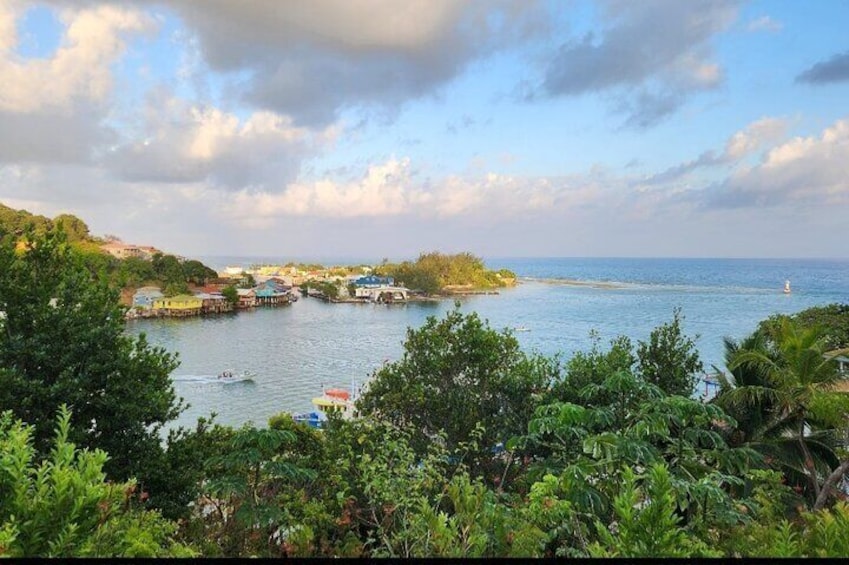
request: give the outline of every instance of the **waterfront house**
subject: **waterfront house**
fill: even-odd
[[[132,303],[132,309],[150,310],[152,308],[154,299],[163,298],[163,294],[159,288],[154,286],[148,286],[137,289],[133,296]]]
[[[199,292],[194,295],[202,300],[201,312],[205,314],[214,314],[233,311],[233,305],[219,292]]]
[[[353,281],[354,288],[354,297],[367,300],[374,302],[403,302],[407,300],[409,291],[407,288],[395,286],[393,277],[387,277],[372,274],[365,276],[361,276]]]
[[[191,295],[176,295],[178,296],[155,298],[152,303],[152,308],[154,312],[160,315],[176,317],[182,317],[199,315],[202,310],[203,303],[202,299]]]
[[[289,302],[288,293],[284,291],[278,290],[274,284],[267,284],[255,289],[256,306],[276,306],[290,303]]]
[[[385,285],[384,286],[368,287],[356,287],[354,297],[374,302],[386,303],[399,302],[407,302],[410,290],[404,287]]]
[[[253,289],[237,289],[238,296],[239,300],[237,306],[239,309],[251,308],[255,307],[257,303],[256,298],[256,291]]]

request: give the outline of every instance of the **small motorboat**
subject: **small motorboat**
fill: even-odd
[[[235,373],[229,370],[225,370],[217,376],[216,380],[219,382],[224,383],[249,382],[253,382],[252,374],[247,372],[239,373]]]

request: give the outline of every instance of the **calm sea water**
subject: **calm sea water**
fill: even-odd
[[[644,340],[653,328],[671,319],[673,308],[680,306],[685,317],[684,328],[688,335],[697,336],[696,343],[705,364],[722,366],[722,336],[745,337],[763,319],[774,313],[793,313],[812,306],[849,301],[849,260],[653,259],[487,259],[488,268],[509,268],[520,275],[521,284],[498,295],[464,297],[460,309],[477,312],[495,328],[527,328],[514,334],[525,350],[549,355],[560,353],[565,357],[590,347],[590,331],[597,331],[605,343],[619,334]],[[180,355],[181,366],[173,374],[176,392],[191,405],[176,424],[191,425],[197,418],[216,412],[221,423],[238,425],[249,421],[264,426],[269,416],[282,411],[298,412],[311,410],[310,398],[320,394],[322,385],[348,387],[354,382],[362,384],[383,362],[400,358],[407,329],[420,327],[428,316],[441,316],[453,307],[453,300],[402,305],[334,304],[303,298],[291,306],[202,319],[174,320],[139,320],[128,323],[129,334],[145,333],[150,341]],[[225,370],[254,372],[254,382],[218,383],[212,377]],[[201,258],[210,265],[220,269],[229,264],[250,265],[254,260],[231,258]],[[785,279],[791,281],[793,292],[786,296],[782,291]]]

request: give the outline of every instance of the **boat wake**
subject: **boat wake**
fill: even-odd
[[[234,374],[233,376],[225,377],[214,375],[172,375],[172,380],[176,382],[216,383],[223,384],[240,383],[253,383],[253,377],[249,374]]]

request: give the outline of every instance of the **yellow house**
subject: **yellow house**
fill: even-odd
[[[164,315],[173,316],[188,316],[200,314],[202,308],[203,302],[202,298],[186,294],[169,297],[165,297],[157,298],[152,301],[152,310]]]

